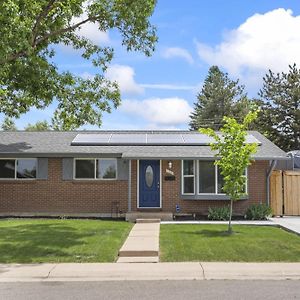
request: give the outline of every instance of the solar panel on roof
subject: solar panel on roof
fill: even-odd
[[[198,133],[193,133],[189,134],[183,135],[183,138],[186,144],[192,144],[207,145],[212,142],[213,142],[213,139],[210,137],[206,135]]]
[[[111,136],[111,134],[105,134],[107,133],[99,134],[90,134],[86,133],[88,134],[77,134],[75,138],[73,139],[72,144],[83,144],[87,145],[100,144],[104,144],[108,143]]]
[[[246,137],[246,143],[258,143],[256,144],[261,145],[261,142],[252,135],[250,134],[249,133]]]
[[[162,144],[160,143],[167,144],[182,144],[183,142],[182,135],[177,133],[167,134],[149,133],[147,135],[147,144]]]
[[[164,133],[154,133],[150,132],[146,133],[130,133],[86,133],[78,134],[72,141],[71,145],[115,145],[185,145],[187,146],[192,145],[196,145],[203,146],[208,145],[214,141],[212,138],[206,135],[198,133],[192,133],[186,132],[180,133],[176,132]],[[246,143],[257,143],[258,145],[262,144],[252,135],[247,135],[246,139]]]
[[[109,144],[145,144],[146,142],[146,134],[142,133],[143,134],[137,133],[114,133],[111,138],[109,142],[111,143]]]

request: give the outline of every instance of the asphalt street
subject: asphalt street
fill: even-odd
[[[0,283],[0,299],[11,300],[11,299],[34,300],[62,299],[66,300],[70,299],[74,300],[81,299],[107,299],[111,300],[118,299],[140,299],[156,299],[172,300],[183,299],[220,299],[224,300],[228,299],[232,300],[237,299],[262,299],[266,300],[287,299],[300,299],[300,281],[293,280],[275,281],[251,281],[247,280],[233,281],[216,280],[206,281],[166,281],[120,281],[108,282],[104,281],[98,282],[46,282],[24,283]]]

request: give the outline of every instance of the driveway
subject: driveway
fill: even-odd
[[[278,217],[269,219],[271,220],[275,223],[283,227],[300,235],[300,216],[286,216],[282,217]]]

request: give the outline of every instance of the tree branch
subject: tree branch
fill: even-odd
[[[34,46],[36,46],[42,42],[50,38],[67,32],[72,31],[77,28],[86,23],[90,21],[93,21],[97,19],[96,17],[90,17],[86,19],[73,25],[66,28],[64,28],[51,32],[50,32],[42,37],[36,40]]]
[[[37,15],[36,21],[33,27],[32,32],[32,45],[34,45],[36,38],[38,29],[40,24],[43,18],[44,19],[46,17],[53,7],[54,4],[56,0],[49,0],[48,4],[47,4],[38,16]]]
[[[44,36],[38,39],[35,39],[34,42],[31,46],[34,48],[41,43],[46,40],[52,37],[57,36],[64,33],[72,31],[77,28],[86,23],[92,21],[94,21],[98,18],[96,17],[90,17],[77,23],[71,26],[54,31],[44,35]],[[23,50],[9,56],[8,58],[3,61],[0,61],[1,63],[2,64],[13,61],[21,57],[25,57],[27,55],[27,51]],[[53,2],[57,0],[51,0]]]

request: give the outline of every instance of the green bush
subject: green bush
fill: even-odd
[[[230,209],[229,206],[225,206],[221,207],[217,207],[213,208],[209,207],[208,210],[208,219],[211,220],[225,221],[229,220],[230,213]]]
[[[266,220],[271,214],[272,216],[272,209],[266,205],[264,204],[253,204],[247,209],[246,214],[246,219],[251,220]]]

